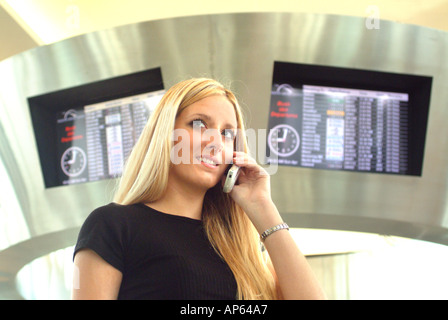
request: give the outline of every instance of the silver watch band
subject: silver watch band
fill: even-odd
[[[285,229],[289,230],[289,226],[285,223],[281,223],[263,232],[260,236],[261,241],[263,241],[264,242],[267,237],[273,233],[280,230]]]

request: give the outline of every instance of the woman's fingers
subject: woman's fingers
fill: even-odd
[[[247,168],[247,171],[264,175],[266,174],[267,176],[267,173],[262,167],[257,164],[256,160],[251,157],[246,153],[242,152],[234,152],[234,156],[233,163],[242,168]]]

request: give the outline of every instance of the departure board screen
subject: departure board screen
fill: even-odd
[[[118,177],[122,174],[123,165],[140,135],[149,117],[164,94],[164,89],[161,68],[156,68],[105,79],[31,97],[27,97],[44,181],[46,188],[71,185]]]
[[[410,175],[421,175],[428,106],[429,101],[417,108],[411,99],[423,101],[421,97],[416,98],[413,89],[391,83],[389,88],[394,90],[389,91],[382,81],[376,84],[376,88],[374,83],[366,84],[366,71],[358,71],[360,81],[354,76],[348,79],[342,76],[338,79],[337,73],[347,71],[336,68],[321,67],[307,80],[307,73],[302,71],[295,74],[294,69],[288,68],[287,77],[275,73],[272,87],[268,128],[269,132],[267,139],[268,163],[310,168]],[[317,78],[319,74],[324,78],[319,82]],[[381,79],[376,72],[376,82]],[[275,65],[280,69],[286,65]],[[310,66],[306,66],[306,70],[310,73]],[[329,81],[332,77],[336,78],[333,82]]]
[[[59,175],[59,184],[64,185],[114,178],[121,175],[125,159],[126,159],[140,135],[150,115],[160,100],[164,92],[164,90],[88,105],[80,109],[72,109],[62,112],[58,112],[56,121],[58,129],[57,143],[60,162]]]

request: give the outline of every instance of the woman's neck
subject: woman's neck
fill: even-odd
[[[205,191],[194,190],[183,187],[177,187],[174,185],[169,183],[166,191],[162,198],[150,203],[145,203],[150,207],[164,213],[187,217],[192,219],[201,220],[202,216],[202,209],[205,193]]]

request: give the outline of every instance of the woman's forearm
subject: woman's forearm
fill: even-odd
[[[317,281],[313,272],[306,259],[297,246],[289,231],[282,229],[271,234],[265,239],[264,244],[269,254],[278,282],[279,290],[284,299],[325,299],[325,295]],[[264,231],[283,222],[279,214],[275,205],[271,202],[258,207],[257,215],[264,218],[257,221],[258,226],[255,225],[260,234]]]

